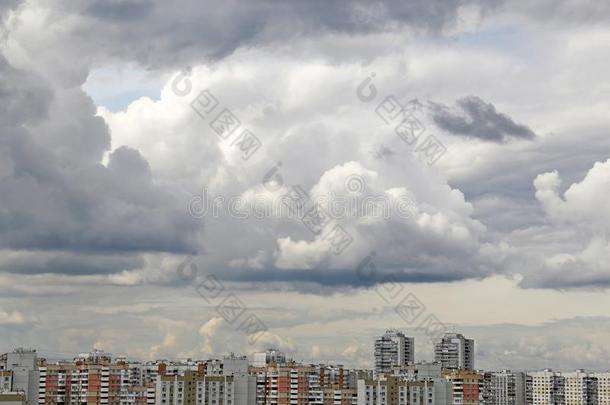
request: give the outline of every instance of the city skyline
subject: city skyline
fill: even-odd
[[[0,356],[0,404],[5,405],[167,405],[428,405],[607,405],[610,401],[610,372],[593,372],[581,370],[560,372],[550,370],[530,371],[507,370],[499,371],[473,370],[474,358],[469,358],[469,351],[459,353],[453,345],[471,347],[475,343],[459,334],[446,333],[437,344],[437,359],[433,363],[405,361],[405,356],[389,356],[394,363],[390,368],[376,361],[376,370],[352,369],[340,365],[300,363],[288,358],[281,351],[271,348],[250,357],[232,354],[219,358],[182,361],[161,360],[134,362],[97,349],[79,354],[71,360],[52,362],[38,356],[36,350],[20,348]],[[389,330],[374,342],[376,357],[387,358],[385,351],[408,349],[410,342],[397,330]],[[446,357],[446,353],[464,359],[454,361]],[[395,348],[388,346],[386,342],[394,342]]]
[[[429,364],[436,364],[443,369],[450,370],[503,372],[508,371],[547,372],[586,371],[582,368],[558,370],[543,365],[537,368],[525,369],[510,368],[507,364],[503,364],[504,368],[486,369],[479,367],[475,367],[475,341],[457,332],[446,332],[438,337],[436,342],[428,342],[433,348],[433,358],[418,358],[414,350],[415,337],[407,336],[403,331],[396,329],[388,329],[371,341],[371,359],[369,366],[361,367],[324,360],[317,361],[306,358],[299,358],[297,353],[287,353],[273,347],[268,347],[261,351],[252,352],[248,354],[231,351],[223,353],[214,353],[207,357],[179,358],[164,357],[153,359],[142,359],[130,357],[120,353],[116,354],[106,351],[102,348],[94,348],[88,351],[77,351],[70,353],[54,353],[50,356],[35,348],[13,348],[11,352],[30,351],[40,354],[39,358],[52,363],[70,362],[80,360],[97,362],[101,360],[109,363],[126,361],[131,362],[156,364],[160,362],[197,364],[197,362],[227,358],[247,358],[251,367],[258,367],[266,363],[289,364],[293,363],[314,365],[321,364],[358,369],[366,369],[376,373],[392,373],[396,370],[404,369],[414,365]],[[588,369],[587,372],[610,373],[610,366],[606,369]]]
[[[390,375],[402,372],[412,367],[423,366],[436,366],[448,372],[456,371],[473,372],[490,372],[494,373],[513,372],[537,373],[542,376],[555,374],[562,375],[568,375],[572,373],[590,373],[607,374],[610,380],[610,367],[605,370],[575,369],[553,369],[549,367],[542,367],[534,369],[485,369],[477,367],[471,368],[467,365],[455,366],[446,366],[444,359],[438,357],[430,360],[426,359],[419,359],[401,364],[396,364],[383,370],[375,370],[375,354],[373,356],[370,367],[360,368],[338,363],[326,362],[310,362],[305,359],[294,358],[275,348],[270,347],[262,351],[249,354],[231,352],[214,354],[208,357],[194,358],[160,358],[152,360],[145,360],[112,353],[100,348],[93,348],[88,351],[82,352],[64,353],[65,357],[59,357],[55,358],[46,356],[36,348],[17,347],[5,353],[0,353],[0,357],[10,355],[35,354],[35,362],[27,366],[26,368],[33,368],[36,361],[39,363],[56,365],[81,363],[101,365],[106,364],[118,364],[122,363],[156,365],[162,364],[166,366],[176,365],[193,366],[207,362],[213,367],[218,362],[234,359],[247,360],[248,365],[253,368],[264,367],[270,364],[336,367],[348,370],[355,370],[368,371],[374,375]],[[26,357],[26,362],[32,363],[32,359]],[[453,332],[447,335],[456,335]]]

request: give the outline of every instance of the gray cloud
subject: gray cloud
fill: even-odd
[[[90,98],[79,89],[59,87],[37,75],[10,65],[0,54],[0,101],[3,106],[0,117],[0,249],[33,250],[32,256],[1,266],[3,271],[30,273],[100,274],[134,269],[141,264],[137,257],[111,258],[112,252],[184,252],[196,250],[193,235],[198,228],[186,215],[174,189],[155,185],[148,163],[138,151],[125,147],[119,148],[108,155],[107,168],[99,162],[110,147],[110,134],[102,118],[95,116],[95,107]],[[105,252],[111,254],[106,261],[91,252]],[[62,254],[67,251],[87,253],[83,256]],[[38,256],[35,252],[48,252]]]
[[[153,11],[154,3],[147,1],[122,1],[110,0],[108,1],[94,1],[86,10],[85,14],[89,16],[103,20],[117,21],[131,21],[135,19],[139,19],[144,18]]]
[[[476,96],[469,96],[457,100],[456,105],[459,111],[453,111],[446,106],[438,104],[432,104],[433,121],[442,129],[455,135],[471,137],[494,142],[504,142],[511,138],[532,139],[536,136],[533,131],[525,125],[516,123],[508,116],[497,111],[493,105]]]
[[[511,13],[517,13],[527,18],[534,19],[540,23],[559,23],[565,25],[577,26],[583,23],[594,23],[607,22],[610,18],[610,4],[606,2],[602,2],[595,0],[583,0],[576,2],[569,0],[542,0],[533,2],[526,0],[503,0],[500,7],[504,12]]]
[[[327,2],[322,0],[273,2],[229,0],[220,4],[210,1],[185,0],[176,5],[159,0],[58,0],[54,2],[36,0],[27,3],[27,8],[44,10],[46,18],[42,23],[57,39],[61,51],[74,59],[72,65],[62,64],[62,69],[72,69],[71,80],[85,80],[88,68],[118,60],[122,62],[135,61],[146,67],[154,69],[181,68],[187,65],[226,57],[238,49],[266,45],[285,45],[300,39],[321,37],[328,34],[353,35],[400,31],[404,29],[435,35],[462,22],[459,10],[469,7],[477,8],[478,19],[501,12],[547,20],[549,16],[563,23],[569,16],[576,15],[582,20],[604,20],[610,13],[607,6],[589,0],[585,6],[568,1],[545,1],[534,4],[519,0],[457,0],[414,0],[410,1],[388,0],[375,2],[342,0]],[[4,9],[13,8],[19,3],[13,0]],[[52,66],[47,66],[48,70],[57,70]]]
[[[133,270],[143,266],[144,262],[142,258],[137,255],[121,255],[108,253],[92,254],[82,254],[71,252],[47,251],[27,251],[15,254],[3,260],[0,260],[0,272],[6,272],[20,274],[43,274],[48,273],[72,275],[92,275],[117,273],[117,272]]]
[[[22,0],[4,0],[0,5],[0,18],[3,17],[3,13],[7,12],[9,10],[13,9],[21,3],[24,1]]]
[[[436,269],[429,266],[416,269],[401,269],[395,270],[379,264],[374,276],[368,277],[368,269],[366,278],[357,273],[355,268],[333,270],[325,269],[314,270],[308,269],[293,269],[289,271],[278,269],[267,269],[254,272],[250,270],[239,272],[222,272],[218,277],[225,280],[248,282],[287,282],[291,289],[310,292],[323,293],[329,289],[334,291],[338,288],[365,288],[388,282],[407,283],[438,283],[458,281],[468,278],[474,278],[480,275],[474,269],[450,268]],[[265,284],[260,286],[265,289]]]
[[[477,342],[476,353],[478,366],[487,369],[502,369],[539,370],[545,368],[551,368],[561,371],[568,371],[578,368],[602,371],[607,371],[607,360],[610,354],[604,342],[609,338],[610,318],[606,317],[575,317],[575,318],[555,320],[538,325],[526,325],[502,324],[483,326],[462,327],[463,333],[475,338]]]
[[[159,0],[150,1],[136,0],[125,1],[91,0],[60,0],[56,6],[50,9],[44,0],[31,3],[32,8],[41,7],[50,13],[48,23],[57,26],[63,20],[71,19],[57,35],[65,39],[66,51],[70,53],[76,51],[82,60],[96,60],[119,57],[123,61],[132,60],[150,67],[176,67],[204,59],[215,59],[227,56],[239,48],[267,44],[285,44],[295,39],[331,34],[363,34],[407,27],[426,32],[435,32],[455,24],[459,7],[472,4],[486,10],[497,3],[474,0],[449,1],[445,0],[417,0],[409,1],[391,0],[380,2],[338,0],[331,2],[316,0],[304,2],[296,0],[277,2],[229,0],[220,4],[216,2],[189,0],[174,4]]]
[[[54,94],[51,89],[41,78],[36,75],[22,71],[11,66],[3,55],[0,52],[0,97],[3,103],[3,107],[0,111],[0,124],[9,127],[15,127],[26,123],[31,124],[36,122],[47,116],[50,103]]]
[[[396,152],[389,148],[383,145],[380,145],[378,149],[373,153],[373,156],[378,159],[388,159],[397,154],[396,153]]]
[[[610,288],[610,269],[604,266],[593,266],[589,263],[578,259],[574,259],[553,269],[545,268],[540,268],[530,272],[528,274],[520,284],[523,288],[547,288],[561,290],[579,289],[592,290],[604,290]]]
[[[87,250],[91,249],[128,251],[132,250],[149,251],[187,252],[194,249],[189,239],[195,228],[185,215],[178,201],[169,192],[155,186],[146,172],[132,169],[142,169],[143,163],[137,152],[120,149],[111,154],[108,168],[94,164],[75,170],[65,169],[43,149],[34,144],[25,132],[16,132],[12,135],[0,137],[0,154],[11,157],[12,173],[0,179],[0,203],[4,209],[0,216],[0,244],[4,247],[20,249],[66,249]]]

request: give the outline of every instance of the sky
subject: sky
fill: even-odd
[[[95,348],[141,360],[207,358],[232,352],[249,354],[275,346],[297,360],[372,367],[373,340],[387,329],[399,329],[416,339],[415,360],[433,360],[433,339],[446,330],[475,339],[477,369],[610,369],[610,296],[610,113],[610,3],[588,0],[493,0],[281,1],[43,0],[4,0],[0,8],[0,353],[19,346],[33,347],[50,358],[68,357]]]

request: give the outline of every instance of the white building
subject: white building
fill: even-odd
[[[167,373],[165,367],[162,368],[163,372],[156,377],[155,401],[156,405],[256,405],[256,377],[249,375],[249,366],[247,357],[231,354],[221,360],[213,359],[202,363],[198,362],[196,371],[190,366],[186,369],[177,372]]]
[[[565,390],[564,378],[560,373],[556,373],[548,369],[543,371],[533,372],[529,372],[528,374],[532,379],[532,405],[563,405],[565,402]]]
[[[156,386],[156,405],[256,405],[256,378],[245,373],[237,373],[222,376],[201,374],[193,371],[187,371],[182,375],[158,376]]]
[[[375,340],[374,352],[375,360],[375,372],[391,372],[394,367],[402,368],[410,364],[414,363],[414,338],[410,337],[406,337],[403,333],[395,330],[388,330],[384,335]]]
[[[373,380],[359,380],[357,391],[357,405],[364,405],[443,405],[450,404],[451,392],[451,384],[442,379],[428,380],[411,380],[403,377],[383,375],[378,378]]]
[[[598,404],[598,381],[597,377],[590,373],[585,372],[582,370],[578,370],[574,372],[562,373],[562,377],[564,378],[564,383],[565,405],[591,405]]]
[[[460,369],[467,370],[474,370],[474,340],[470,339],[466,339],[463,335],[455,333],[446,333],[435,346],[435,361],[441,364],[443,368],[456,370]]]
[[[610,372],[606,372],[604,373],[594,373],[594,375],[597,379],[597,387],[598,405],[610,405]]]
[[[228,376],[213,376],[199,375],[194,371],[186,371],[184,375],[158,376],[155,396],[157,405],[256,405],[256,378],[245,374],[236,374]]]
[[[528,377],[526,373],[509,371],[505,371],[498,372],[485,372],[483,375],[483,400],[485,405],[526,405],[528,397],[528,388],[531,384],[531,377]],[[527,383],[529,378],[530,384]]]
[[[268,349],[267,351],[263,352],[254,353],[253,358],[253,367],[264,367],[273,363],[278,364],[282,364],[286,363],[286,355],[282,352],[276,349]]]

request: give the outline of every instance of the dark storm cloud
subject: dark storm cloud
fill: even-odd
[[[166,191],[154,186],[141,157],[137,152],[120,149],[111,154],[108,169],[96,163],[77,170],[61,167],[60,163],[32,141],[24,131],[0,136],[0,155],[10,158],[13,170],[10,174],[0,178],[0,205],[3,209],[0,215],[0,246],[17,249],[64,249],[120,251],[153,251],[184,252],[194,250],[189,239],[195,228],[174,197]]]
[[[456,105],[460,112],[454,111],[445,106],[438,104],[432,104],[433,118],[435,123],[441,128],[446,131],[456,135],[471,137],[494,142],[504,142],[511,138],[532,139],[536,136],[533,131],[525,125],[516,123],[508,116],[497,111],[493,105],[484,101],[480,98],[476,96],[469,96],[457,100]]]
[[[0,271],[27,273],[101,274],[133,269],[142,265],[137,257],[113,256],[113,252],[185,252],[195,250],[193,238],[198,227],[187,215],[177,195],[171,190],[154,184],[148,163],[138,151],[125,147],[118,148],[109,155],[107,168],[100,163],[103,155],[110,147],[110,134],[103,120],[95,115],[95,105],[80,89],[54,88],[41,77],[10,65],[0,54],[0,102],[3,107],[0,111],[0,249],[33,251],[28,257],[0,266]],[[96,252],[108,254],[108,260],[103,260]],[[71,251],[73,255],[61,253]]]
[[[393,260],[383,260],[383,254],[391,254],[382,248],[377,250],[375,256],[365,255],[351,267],[341,268],[321,264],[315,268],[279,268],[271,266],[264,268],[231,268],[207,265],[204,256],[194,260],[196,268],[207,274],[212,274],[218,279],[228,281],[261,283],[260,288],[268,288],[267,283],[280,282],[297,291],[323,293],[344,288],[366,288],[385,283],[444,283],[470,279],[483,278],[489,274],[484,265],[464,252],[448,252],[434,246],[421,244],[421,252],[395,259],[398,263]],[[205,272],[202,269],[213,269]]]
[[[0,4],[0,18],[2,18],[3,14],[9,10],[13,9],[23,2],[23,0],[3,0]]]
[[[535,19],[539,22],[546,23],[561,23],[564,27],[566,24],[573,26],[602,22],[606,22],[610,20],[610,3],[606,1],[590,0],[582,0],[578,1],[566,0],[541,0],[537,1],[521,0],[502,0],[502,10],[511,13],[517,13],[527,18]]]
[[[88,254],[80,254],[68,252],[59,252],[31,251],[25,254],[9,259],[0,265],[0,272],[4,272],[22,274],[43,274],[48,273],[72,275],[85,275],[108,274],[137,269],[144,265],[144,260],[140,257],[136,255]]]
[[[39,0],[31,2],[30,7],[44,9],[47,25],[64,47],[67,59],[74,59],[73,66],[64,66],[75,70],[72,75],[84,80],[87,66],[105,64],[117,59],[124,61],[136,61],[150,68],[176,68],[207,59],[217,59],[229,55],[239,48],[262,45],[286,44],[301,38],[314,38],[327,34],[345,34],[354,35],[378,32],[396,31],[406,27],[422,32],[435,34],[456,24],[459,9],[464,6],[477,6],[481,16],[500,11],[533,17],[555,18],[561,21],[568,15],[580,16],[579,20],[600,20],[610,16],[610,7],[591,0],[582,5],[567,1],[543,1],[534,5],[524,1],[493,0],[489,1],[475,0],[390,0],[374,2],[364,0],[308,1],[291,0],[281,2],[230,0],[219,3],[210,1],[184,0],[176,3],[159,0],[58,0],[51,2]],[[15,6],[17,2],[11,0],[6,8]]]
[[[475,272],[469,273],[465,270],[459,269],[445,269],[441,272],[435,272],[430,269],[423,270],[417,269],[396,271],[379,267],[374,276],[369,276],[367,272],[365,278],[354,269],[322,270],[303,269],[299,270],[285,270],[247,271],[237,274],[222,273],[221,277],[231,281],[264,282],[311,283],[315,285],[335,288],[339,287],[362,288],[390,282],[409,283],[443,283],[463,280],[476,277]],[[295,286],[300,292],[303,288],[307,291],[307,286]]]
[[[330,2],[322,0],[301,1],[293,0],[280,2],[231,0],[222,2],[187,0],[176,2],[157,0],[110,1],[106,0],[63,0],[52,18],[55,22],[70,17],[72,30],[58,35],[69,35],[68,41],[86,53],[97,54],[96,58],[115,57],[125,60],[134,60],[151,67],[175,66],[206,58],[216,59],[230,54],[239,48],[264,44],[278,44],[304,37],[314,37],[330,33],[353,34],[376,32],[408,26],[422,31],[435,32],[455,23],[458,8],[463,5],[476,4],[487,10],[498,2],[483,2],[475,0],[450,1],[446,0],[392,0],[380,2],[339,0]]]
[[[98,18],[110,20],[123,20],[127,21],[144,17],[152,11],[154,4],[147,1],[124,1],[108,0],[106,1],[95,1],[87,10],[87,14]]]

